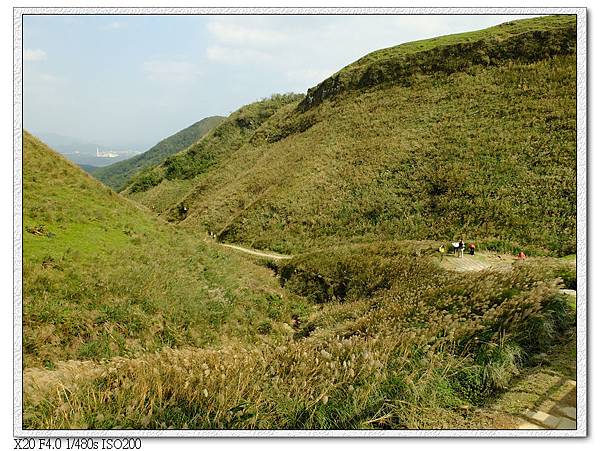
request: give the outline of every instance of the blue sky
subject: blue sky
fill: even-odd
[[[275,93],[304,92],[344,66],[372,51],[410,41],[447,34],[479,29],[526,16],[392,16],[388,15],[368,16],[121,16],[112,15],[55,16],[25,16],[23,28],[23,75],[24,127],[34,133],[50,132],[122,148],[145,150],[158,141],[207,116],[229,114],[243,105]]]

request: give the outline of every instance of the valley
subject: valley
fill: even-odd
[[[302,94],[278,94],[240,107],[227,117],[208,117],[162,141],[140,156],[86,173],[25,130],[23,136],[23,428],[28,429],[166,429],[389,430],[510,429],[543,427],[526,413],[574,406],[571,394],[576,383],[576,203],[576,16],[549,16],[507,23],[484,30],[409,43],[370,53]],[[448,251],[456,241],[476,244],[475,254],[461,257]]]

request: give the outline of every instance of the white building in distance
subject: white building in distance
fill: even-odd
[[[103,158],[112,158],[120,156],[115,152],[108,151],[102,152],[100,151],[98,147],[97,148],[96,157]]]

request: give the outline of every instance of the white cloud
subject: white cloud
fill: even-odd
[[[479,29],[513,18],[506,16],[472,16],[416,15],[385,15],[363,16],[359,15],[327,16],[213,16],[205,26],[210,39],[204,50],[207,63],[207,71],[218,71],[219,64],[244,66],[244,70],[259,71],[280,86],[288,85],[295,90],[303,91],[319,83],[340,69],[373,51],[398,45],[407,42],[441,35]]]
[[[186,61],[170,60],[151,60],[143,63],[143,70],[148,79],[155,81],[180,82],[187,82],[192,80],[199,76],[202,72],[197,65]]]
[[[251,48],[239,47],[211,46],[206,49],[206,55],[208,59],[212,61],[230,64],[243,64],[251,62],[269,62],[273,57],[268,53]]]
[[[125,28],[123,27],[125,26],[122,22],[114,21],[104,26],[104,29],[113,30]]]
[[[207,26],[210,33],[220,42],[227,44],[240,44],[244,46],[256,47],[271,46],[279,44],[286,38],[286,34],[276,30],[241,25],[236,23],[219,20],[212,20]]]
[[[46,52],[40,49],[24,49],[23,53],[23,57],[24,61],[42,61],[47,60],[47,56]]]
[[[213,45],[207,46],[205,53],[209,61],[228,64],[240,64],[257,63],[275,66],[279,65],[278,61],[284,52],[286,44],[290,39],[289,30],[281,27],[268,18],[260,16],[230,17],[212,18],[207,25],[207,29],[214,41]]]

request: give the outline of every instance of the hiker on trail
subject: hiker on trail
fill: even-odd
[[[524,252],[522,251],[520,251],[517,258],[520,260],[525,260],[527,258]]]
[[[463,257],[464,247],[465,249],[465,244],[462,238],[463,237],[461,237],[458,248],[459,252],[459,258],[461,258]]]
[[[184,204],[181,204],[179,207],[180,216],[184,217],[183,218],[187,217],[188,209]]]
[[[441,244],[441,245],[438,249],[439,254],[440,252],[440,261],[443,261],[443,257],[446,252],[446,249],[445,244]]]
[[[452,243],[453,249],[453,254],[456,254],[458,249],[459,249],[459,242],[454,242]]]
[[[475,247],[474,243],[470,243],[469,246],[469,253],[470,255],[474,255],[475,253]]]

